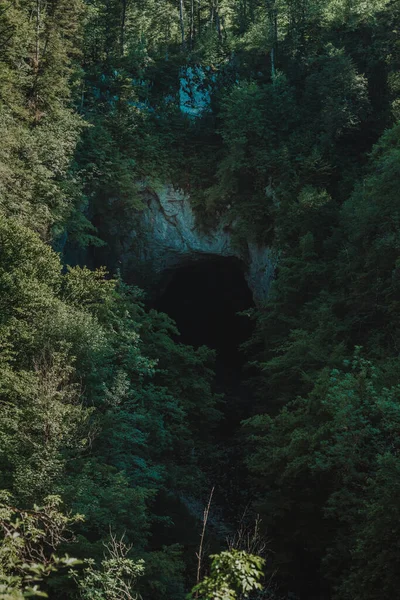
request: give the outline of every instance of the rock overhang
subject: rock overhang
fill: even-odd
[[[226,220],[222,219],[219,225],[209,231],[204,231],[199,226],[188,195],[171,185],[152,186],[142,182],[141,189],[145,207],[138,217],[137,225],[132,234],[132,242],[128,252],[129,262],[144,266],[151,271],[153,280],[160,282],[167,280],[176,269],[186,266],[193,262],[210,260],[214,257],[231,257],[240,261],[243,274],[252,293],[255,304],[260,306],[266,300],[277,262],[276,252],[269,248],[249,241],[239,247],[235,244],[231,223],[228,228]]]

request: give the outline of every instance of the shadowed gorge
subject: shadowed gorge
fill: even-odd
[[[235,395],[240,393],[245,357],[239,346],[251,336],[253,328],[249,317],[238,313],[254,306],[252,296],[245,279],[240,261],[234,258],[210,257],[204,260],[179,268],[170,276],[170,280],[155,302],[155,308],[168,314],[176,322],[180,335],[178,339],[183,343],[196,347],[204,345],[216,350],[216,376],[218,391]]]
[[[242,461],[239,434],[241,421],[249,417],[252,411],[253,397],[250,389],[246,382],[252,373],[246,366],[246,355],[240,346],[252,336],[254,327],[250,317],[240,313],[254,307],[253,299],[245,278],[241,261],[235,258],[210,256],[177,269],[171,273],[168,282],[155,301],[155,308],[167,314],[175,321],[180,334],[175,339],[184,344],[196,347],[205,345],[215,351],[215,378],[213,384],[216,392],[221,395],[220,407],[222,418],[214,432],[212,441],[216,454],[215,459],[206,465],[210,485],[216,485],[215,501],[219,507],[219,517],[231,533],[235,530],[235,523],[241,517],[247,501],[246,492],[241,489],[245,474]]]

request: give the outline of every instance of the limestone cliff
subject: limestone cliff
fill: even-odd
[[[252,292],[256,304],[260,304],[266,299],[276,264],[276,253],[266,247],[261,247],[251,242],[239,248],[234,244],[232,233],[234,226],[225,219],[212,232],[204,232],[198,225],[188,197],[181,191],[169,185],[161,186],[156,190],[143,184],[143,195],[145,202],[145,209],[141,214],[136,228],[132,233],[132,243],[126,255],[122,259],[150,269],[155,280],[166,282],[175,269],[193,262],[212,258],[213,256],[224,257],[235,257],[242,263],[244,275]]]

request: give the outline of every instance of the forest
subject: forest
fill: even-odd
[[[400,589],[400,9],[399,0],[0,0],[0,599],[101,600],[394,600]],[[164,294],[151,295],[151,281],[138,277],[121,262],[122,251],[144,208],[142,182],[171,185],[188,194],[200,231],[212,231],[226,215],[235,223],[234,242],[239,248],[248,241],[274,249],[279,257],[267,299],[256,304],[232,261],[216,261],[183,270]],[[194,79],[204,104],[196,112],[182,108],[182,85]]]

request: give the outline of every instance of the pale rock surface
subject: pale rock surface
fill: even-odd
[[[278,257],[267,247],[262,247],[250,242],[243,248],[234,247],[231,231],[235,226],[225,217],[217,228],[210,232],[204,233],[198,225],[188,196],[169,185],[161,186],[155,189],[143,184],[142,191],[146,206],[140,217],[136,232],[132,232],[132,245],[129,251],[130,257],[152,271],[154,278],[166,281],[176,269],[194,262],[215,257],[235,257],[242,262],[244,275],[257,305],[266,300]]]

